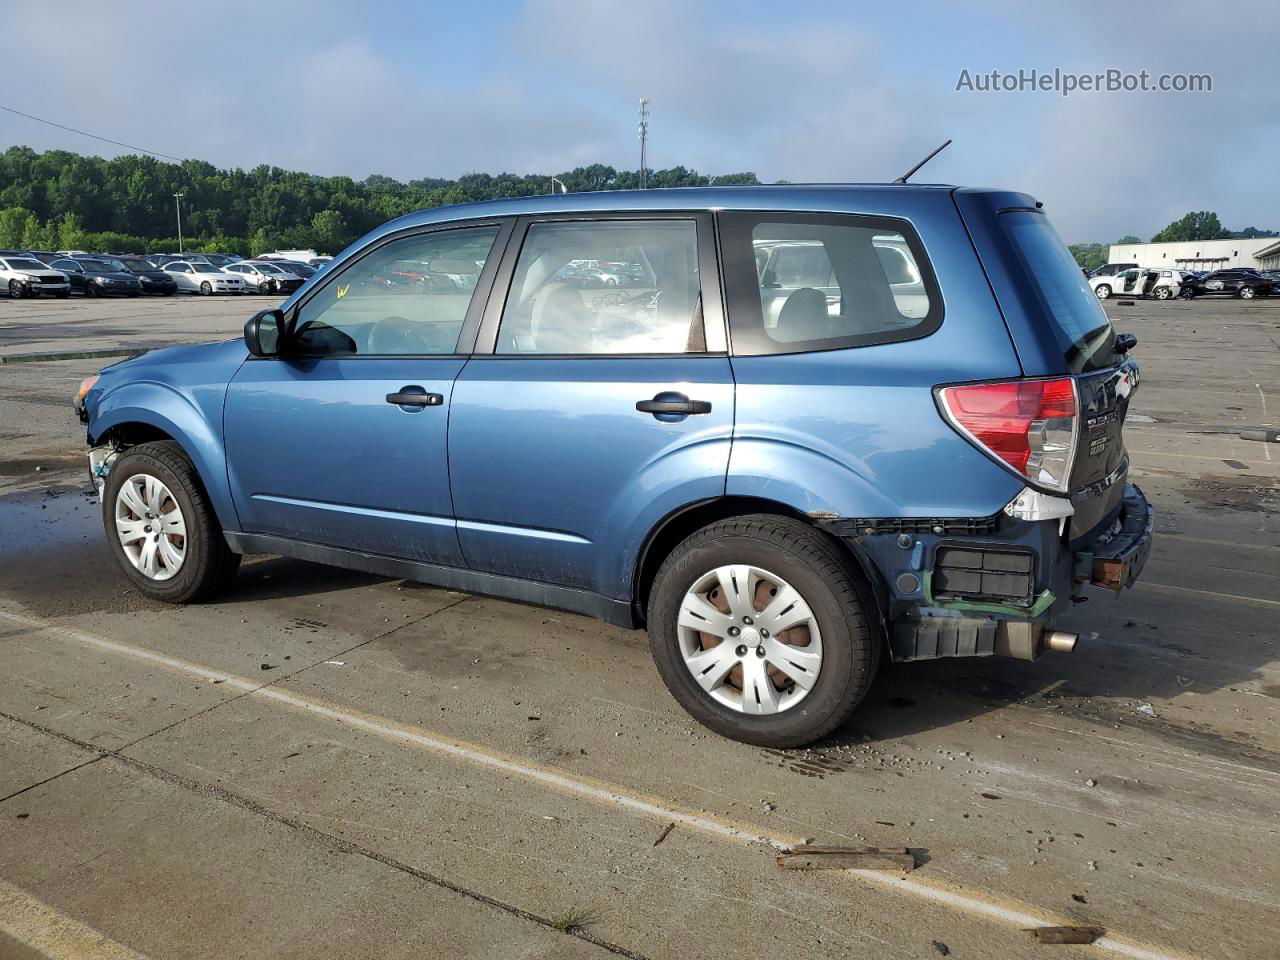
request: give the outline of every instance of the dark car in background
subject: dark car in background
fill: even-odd
[[[111,263],[119,263],[139,280],[144,294],[156,294],[170,296],[177,294],[177,284],[171,275],[161,269],[149,259],[138,257],[121,257]]]
[[[1234,268],[1213,271],[1193,281],[1184,290],[1190,289],[1190,296],[1226,295],[1242,299],[1270,296],[1274,288],[1274,282],[1251,269]]]
[[[90,257],[56,259],[49,267],[67,274],[73,291],[78,291],[89,297],[116,295],[135,297],[142,295],[142,285],[139,279],[126,269],[113,265],[110,260]]]
[[[211,263],[219,267],[224,267],[232,263],[238,262],[243,258],[238,255],[223,253],[208,253],[203,256]]]
[[[281,260],[272,260],[272,264],[281,268],[299,277],[304,281],[308,280],[317,272],[317,268],[305,263],[299,261]]]

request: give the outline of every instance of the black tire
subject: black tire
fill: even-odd
[[[872,603],[850,561],[831,540],[798,520],[770,515],[748,515],[717,522],[694,533],[671,552],[657,572],[648,604],[648,628],[651,650],[662,679],[675,699],[699,722],[725,737],[760,746],[797,748],[822,738],[845,722],[867,693],[878,666],[880,643],[868,614]],[[701,689],[686,666],[679,645],[677,622],[686,591],[706,572],[729,563],[753,564],[777,574],[799,591],[814,612],[822,637],[823,661],[817,682],[803,700],[789,709],[769,716],[751,716],[724,705]]]
[[[271,294],[272,290],[271,282],[263,280],[257,285],[257,292],[261,295]]]
[[[1242,299],[1253,299],[1257,293],[1251,286],[1243,285],[1237,290],[1236,297]]]
[[[1196,295],[1192,289],[1188,288],[1183,288],[1179,295],[1179,299],[1189,300],[1193,299]]]
[[[165,290],[163,296],[175,296],[178,292],[176,288],[173,289]]]
[[[9,296],[13,299],[21,299],[27,294],[22,284],[16,280],[11,280],[8,285],[8,290]]]
[[[1113,289],[1107,284],[1099,284],[1094,290],[1097,299],[1104,300],[1110,297]]]
[[[206,281],[200,283],[200,293],[204,296],[208,296],[212,294],[212,287],[210,283]]]
[[[171,603],[189,603],[211,598],[227,586],[239,565],[240,557],[228,548],[215,514],[195,468],[177,443],[166,440],[145,443],[129,448],[115,460],[107,477],[103,493],[103,520],[110,551],[134,587],[149,598]],[[153,580],[134,567],[126,555],[115,530],[114,508],[117,494],[126,480],[139,473],[151,474],[166,485],[181,508],[187,531],[186,556],[177,573],[170,580]]]
[[[86,284],[85,289],[85,297],[96,297],[101,295],[101,293],[92,282]]]

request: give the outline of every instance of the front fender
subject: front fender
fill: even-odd
[[[89,425],[89,439],[94,443],[113,428],[128,424],[143,424],[164,432],[180,445],[195,466],[208,494],[220,524],[225,529],[238,530],[239,522],[230,494],[221,425],[226,384],[213,384],[185,393],[171,385],[156,380],[130,380],[97,398]]]

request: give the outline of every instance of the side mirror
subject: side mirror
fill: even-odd
[[[262,358],[279,356],[284,330],[284,316],[280,309],[269,309],[261,311],[250,318],[245,324],[243,337],[247,348],[252,356]]]

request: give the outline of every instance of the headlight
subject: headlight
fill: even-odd
[[[81,381],[77,393],[77,401],[82,403],[87,394],[100,379],[100,375],[92,375]]]

